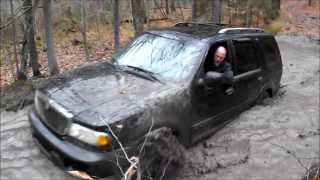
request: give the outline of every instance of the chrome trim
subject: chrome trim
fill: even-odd
[[[229,32],[227,31],[240,30],[253,30],[259,32],[264,32],[264,30],[259,28],[224,28],[218,31],[219,34]]]
[[[50,99],[48,102],[50,106],[59,112],[65,117],[69,119],[71,119],[75,116],[73,114],[69,112],[63,107],[54,101],[55,100]]]
[[[55,102],[54,100],[50,99],[44,94],[38,90],[35,93],[35,98],[39,98],[45,101],[46,102],[46,106],[50,106],[60,113],[66,118],[71,119],[75,116],[67,110],[62,106]]]

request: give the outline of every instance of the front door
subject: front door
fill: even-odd
[[[207,85],[209,84],[205,84],[202,86],[194,86],[192,96],[192,102],[194,109],[196,117],[192,118],[193,119],[192,132],[192,142],[193,142],[207,135],[216,129],[215,127],[224,122],[233,115],[233,110],[240,104],[247,99],[247,93],[243,91],[247,91],[247,86],[240,81],[231,85],[234,89],[233,93],[229,94],[226,92],[227,88],[232,87],[229,85],[219,83]],[[215,51],[219,46],[223,46],[227,49],[227,53],[225,61],[231,64],[233,70],[235,74],[236,68],[233,60],[234,56],[234,51],[231,49],[232,45],[232,41],[226,41],[213,44],[210,49],[208,53],[204,63],[200,70],[198,80],[203,79],[207,70],[206,66],[210,63],[213,63],[213,58]]]

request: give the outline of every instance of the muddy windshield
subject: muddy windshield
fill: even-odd
[[[116,56],[115,61],[116,64],[120,65],[137,67],[153,73],[167,79],[178,80],[183,80],[190,76],[197,63],[201,61],[199,59],[202,53],[203,46],[191,42],[173,38],[169,38],[151,34],[145,34],[139,37],[125,48],[120,54]]]

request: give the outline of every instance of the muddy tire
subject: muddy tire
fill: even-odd
[[[148,136],[140,156],[140,168],[142,177],[146,177],[141,179],[150,179],[147,177],[152,177],[154,179],[166,179],[165,177],[172,175],[184,162],[184,147],[182,146],[169,128],[161,128],[151,132]]]
[[[260,105],[266,105],[266,104],[265,100],[270,97],[269,93],[266,91],[265,91],[261,92],[261,93],[256,100],[255,104]]]

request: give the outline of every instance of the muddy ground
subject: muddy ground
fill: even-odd
[[[242,179],[246,180],[268,179],[294,180],[303,179],[308,174],[320,173],[320,157],[319,94],[319,61],[320,51],[318,42],[310,41],[305,38],[278,37],[284,65],[284,71],[282,81],[283,87],[278,95],[274,98],[266,100],[264,105],[255,106],[240,115],[230,124],[212,136],[200,142],[186,151],[187,160],[184,166],[173,179],[182,180]],[[19,179],[75,179],[55,167],[39,150],[33,141],[30,132],[29,123],[27,119],[27,112],[30,106],[16,112],[1,111],[1,178],[10,180]]]

